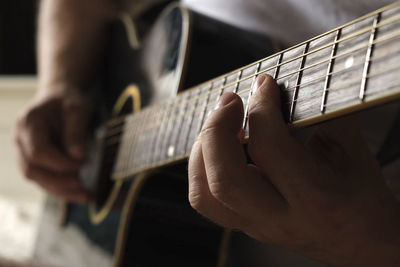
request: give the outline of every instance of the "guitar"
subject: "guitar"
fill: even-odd
[[[282,90],[282,101],[283,113],[289,127],[299,128],[400,99],[400,1],[390,5],[300,44],[257,61],[263,54],[272,51],[272,42],[257,34],[241,32],[175,4],[165,9],[148,34],[140,50],[129,48],[110,54],[112,58],[120,52],[133,54],[135,60],[131,68],[135,83],[130,84],[117,100],[113,111],[114,117],[105,122],[97,131],[94,139],[93,154],[82,174],[87,187],[95,193],[96,199],[88,208],[71,204],[67,223],[83,225],[89,239],[98,243],[100,247],[114,255],[114,266],[225,266],[229,241],[229,231],[221,228],[202,218],[191,209],[187,199],[187,182],[184,176],[177,175],[174,169],[181,168],[185,173],[185,167],[177,164],[186,160],[193,144],[209,114],[215,107],[220,96],[225,92],[234,92],[242,98],[245,109],[243,128],[248,136],[248,106],[252,91],[251,86],[258,74],[265,73],[275,77]],[[117,65],[111,80],[119,82],[121,87],[126,87],[118,69],[127,65]],[[229,69],[236,68],[235,64],[245,66],[202,83],[198,83]],[[89,211],[86,219],[76,214]],[[198,49],[204,53],[195,53]]]

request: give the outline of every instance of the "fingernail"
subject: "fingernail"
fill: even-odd
[[[236,97],[236,94],[232,93],[224,93],[220,98],[215,108],[215,110],[216,110],[228,104],[233,101]]]
[[[259,88],[260,87],[262,86],[267,77],[266,75],[259,75],[256,80],[253,84],[252,89],[253,89],[253,93],[256,93]]]

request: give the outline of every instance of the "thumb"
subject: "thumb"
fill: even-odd
[[[72,99],[65,101],[64,106],[63,114],[64,118],[64,143],[66,151],[72,158],[79,160],[83,160],[86,155],[86,150],[85,146],[87,135],[87,119],[86,108],[84,108],[84,105],[81,100]]]

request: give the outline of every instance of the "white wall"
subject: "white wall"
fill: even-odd
[[[13,128],[16,117],[19,112],[34,94],[36,87],[36,77],[6,76],[0,76],[0,257],[6,257],[20,260],[29,258],[33,251],[33,247],[36,234],[37,226],[44,199],[44,193],[35,185],[23,178],[17,167],[16,152],[13,145],[12,138]]]

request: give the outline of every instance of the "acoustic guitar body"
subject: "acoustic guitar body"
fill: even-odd
[[[89,206],[69,204],[64,227],[78,227],[88,240],[107,254],[114,258],[114,266],[224,266],[226,261],[229,239],[228,231],[203,218],[192,209],[188,201],[187,166],[186,162],[130,177],[122,181],[113,181],[110,176],[118,151],[118,142],[111,144],[101,141],[102,133],[101,129],[94,134],[91,157],[82,172],[83,181],[97,200]],[[139,35],[143,35],[140,50],[132,47],[132,29],[128,22],[118,23],[110,28],[110,39],[106,45],[104,68],[100,71],[102,90],[96,91],[94,103],[101,108],[102,119],[109,119],[111,114],[116,117],[136,111],[145,106],[173,97],[182,90],[268,55],[273,49],[267,37],[237,29],[194,12],[178,4],[172,4],[165,9],[154,24],[146,31],[146,24],[136,23]],[[120,133],[116,132],[109,140],[118,140]],[[140,153],[135,152],[135,157],[140,157]],[[150,19],[155,16],[150,13]]]

